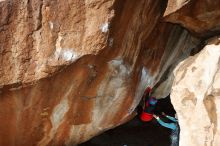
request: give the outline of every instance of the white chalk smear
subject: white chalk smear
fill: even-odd
[[[54,25],[52,21],[49,21],[50,30],[51,29],[55,28],[54,27]]]
[[[105,33],[108,32],[109,28],[109,23],[104,23],[103,25],[102,23],[101,30],[104,34]]]

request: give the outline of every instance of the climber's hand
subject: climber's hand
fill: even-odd
[[[153,116],[155,119],[159,119],[159,117],[157,115],[153,114]]]

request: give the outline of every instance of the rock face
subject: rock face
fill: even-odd
[[[137,106],[146,87],[151,86],[157,88],[154,93],[159,97],[163,97],[168,94],[172,83],[170,76],[175,66],[181,61],[200,48],[201,40],[193,36],[185,29],[177,25],[161,21],[167,4],[165,0],[139,0],[139,3],[135,0],[73,0],[69,1],[59,0],[2,0],[0,4],[0,99],[0,145],[7,146],[58,145],[74,145],[87,140],[99,133],[123,123],[133,117]]]
[[[114,15],[114,10],[111,8],[114,1],[110,0],[104,1],[100,0],[86,1],[80,1],[76,0],[63,2],[58,0],[53,1],[47,0],[23,0],[21,1],[17,0],[13,1],[8,0],[0,2],[0,30],[1,56],[0,85],[14,84],[32,82],[48,76],[62,67],[62,66],[67,65],[84,55],[91,54],[96,54],[101,50],[106,47],[106,43],[109,29],[109,25]]]
[[[74,1],[70,2],[62,1],[43,1],[34,0],[30,1],[0,1],[1,11],[0,39],[1,41],[1,70],[0,83],[2,87],[0,95],[0,117],[1,121],[0,128],[0,145],[73,145],[86,140],[100,132],[118,125],[132,117],[135,108],[139,102],[142,94],[146,86],[155,84],[162,77],[164,73],[172,69],[177,61],[190,54],[190,48],[194,47],[198,44],[198,40],[190,36],[188,32],[178,26],[164,23],[158,23],[158,20],[162,14],[164,8],[159,5],[166,5],[161,1],[147,1],[143,0],[138,3],[134,0],[120,1]],[[175,52],[170,55],[170,51]]]
[[[107,129],[115,127],[133,117],[135,108],[139,102],[145,87],[156,84],[165,74],[171,72],[177,62],[189,55],[191,50],[200,42],[185,30],[178,26],[157,21],[162,15],[166,5],[165,1],[141,0],[137,4],[136,0],[118,1],[108,0],[104,1],[98,0],[84,1],[80,0],[68,1],[46,1],[32,0],[0,1],[0,11],[1,15],[0,22],[1,59],[0,78],[1,89],[0,94],[0,145],[8,146],[51,145],[75,145],[88,139]]]
[[[202,51],[198,54],[185,60],[178,65],[175,70],[174,73],[175,78],[174,81],[171,94],[171,99],[177,112],[181,129],[180,138],[180,146],[219,146],[220,142],[220,112],[219,114],[220,108],[220,38],[216,38],[208,41],[209,42]]]
[[[181,25],[197,35],[204,37],[212,36],[220,33],[220,1],[218,0],[213,1],[211,0],[168,0],[168,5],[164,14],[164,20],[169,22],[181,24]]]

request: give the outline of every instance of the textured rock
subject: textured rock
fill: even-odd
[[[18,146],[35,145],[74,145],[89,139],[99,133],[123,123],[134,116],[134,110],[139,102],[143,92],[146,86],[157,86],[166,81],[177,63],[188,56],[196,47],[201,42],[190,35],[188,31],[179,26],[159,21],[163,14],[166,4],[164,0],[140,0],[137,4],[136,0],[91,0],[87,1],[79,0],[67,1],[57,0],[53,1],[41,0],[32,0],[12,1],[6,0],[0,2],[0,66],[0,121],[0,145],[9,146],[14,145]],[[162,93],[161,97],[168,93]],[[161,93],[166,90],[160,89]]]
[[[219,146],[220,142],[220,126],[219,128],[220,115],[219,110],[220,112],[220,39],[216,37],[215,39],[209,40],[209,42],[202,51],[198,54],[185,60],[178,65],[174,72],[175,77],[172,89],[171,95],[171,99],[174,106],[177,112],[181,129],[180,138],[180,146]]]
[[[0,85],[23,83],[32,82],[38,79],[46,77],[60,69],[60,67],[71,63],[83,55],[92,54],[96,54],[101,50],[106,47],[106,43],[108,34],[109,24],[114,14],[114,10],[111,8],[114,1],[112,0],[104,0],[106,1],[99,0],[81,1],[77,0],[71,1],[65,1],[57,0],[53,1],[47,0],[26,0],[18,1],[20,0],[11,1],[7,0],[0,3],[0,16],[1,14],[0,23],[1,64],[0,75]]]
[[[220,1],[218,0],[172,0],[168,0],[168,5],[164,14],[164,16],[165,20],[169,22],[181,24],[181,25],[189,30],[194,33],[195,33],[200,36],[206,37],[211,35],[215,35],[220,33]]]

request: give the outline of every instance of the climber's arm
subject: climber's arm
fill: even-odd
[[[154,116],[160,125],[167,128],[174,130],[177,128],[175,124],[173,123],[167,123],[162,121],[159,117],[154,115]]]
[[[179,121],[175,118],[171,116],[167,115],[166,114],[162,112],[162,116],[163,115],[170,120],[174,122],[178,122]]]
[[[175,118],[167,115],[165,116],[170,120],[174,122],[175,122],[179,121]]]

